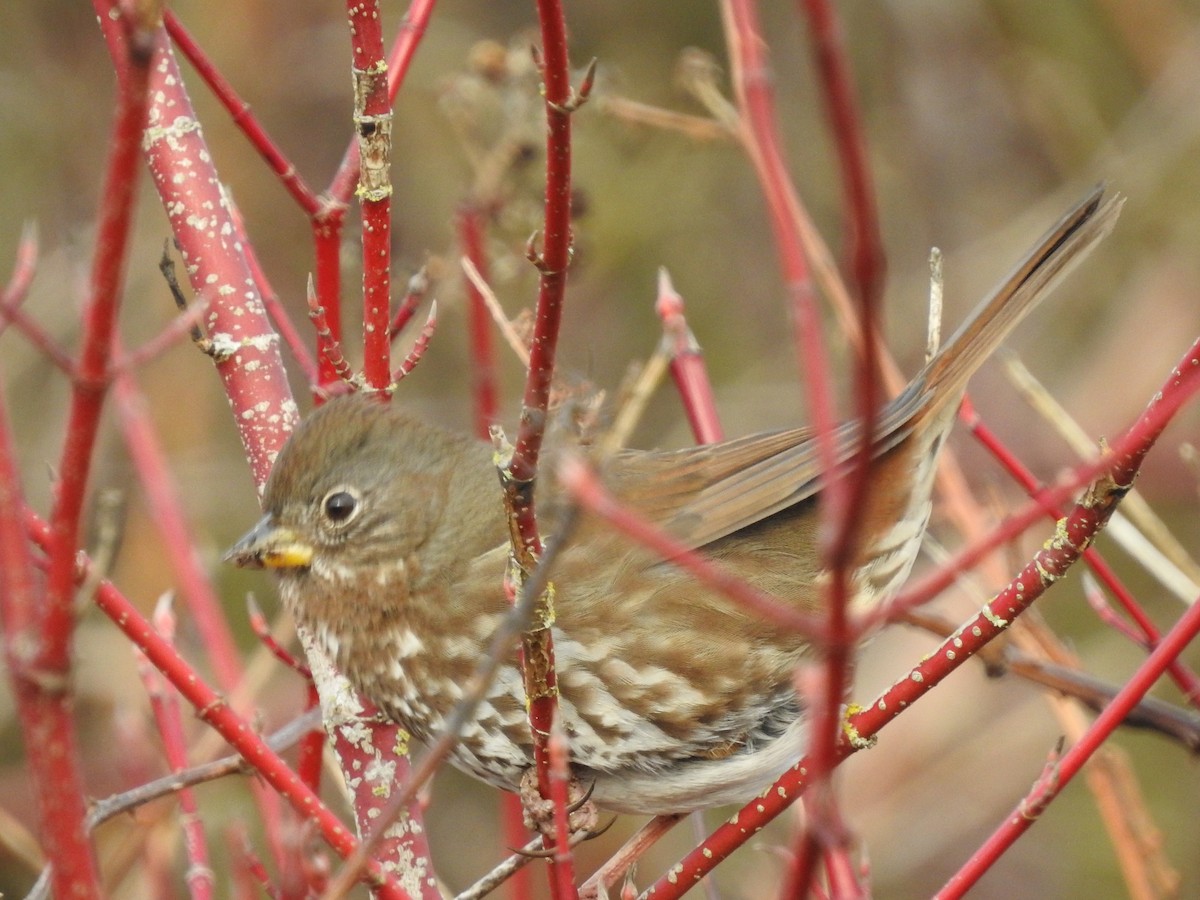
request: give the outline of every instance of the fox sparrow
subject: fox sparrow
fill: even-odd
[[[306,419],[283,449],[265,486],[264,517],[226,556],[235,564],[274,569],[285,605],[325,648],[355,687],[421,740],[437,735],[507,606],[501,587],[508,555],[508,535],[490,446],[417,420],[391,406],[351,397],[332,400]],[[804,717],[793,686],[793,671],[809,649],[794,633],[748,613],[600,524],[585,519],[554,566],[557,617],[554,627],[560,711],[578,777],[594,784],[594,801],[616,811],[662,814],[746,800],[791,766],[804,750]],[[793,428],[670,452],[625,451],[604,462],[605,482],[622,501],[754,585],[806,611],[821,603],[817,502],[822,479],[811,431]],[[896,592],[912,566],[927,522],[936,458],[971,374],[1069,266],[1111,229],[1120,204],[1096,190],[1052,229],[878,418],[873,489],[864,512],[855,580],[856,603],[878,603]],[[497,676],[452,756],[455,765],[497,787],[514,790],[533,763],[524,694],[514,655]],[[860,424],[850,420],[837,429],[836,446],[843,461],[852,451]],[[538,508],[553,512],[554,485],[543,479]]]

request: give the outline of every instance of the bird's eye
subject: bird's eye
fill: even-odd
[[[344,525],[351,521],[359,510],[360,498],[357,491],[344,487],[338,487],[327,494],[322,502],[322,510],[330,522],[337,525]]]

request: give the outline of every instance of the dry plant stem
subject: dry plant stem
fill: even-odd
[[[194,68],[219,102],[225,107],[232,121],[267,164],[300,208],[310,216],[320,211],[321,201],[254,115],[249,104],[243,100],[171,10],[167,8],[164,12],[164,25],[174,44]]]
[[[468,278],[466,284],[468,303],[468,337],[470,349],[471,379],[471,394],[473,402],[473,419],[475,435],[487,440],[490,427],[497,422],[499,407],[495,356],[492,337],[491,318],[484,296],[474,282]],[[464,258],[470,261],[484,282],[490,281],[488,259],[485,251],[486,237],[486,219],[479,203],[468,202],[461,205],[457,211],[455,221],[458,238]]]
[[[163,640],[132,603],[109,582],[103,580],[96,589],[95,603],[167,679],[192,706],[200,719],[220,733],[225,739],[263,779],[285,797],[302,818],[315,824],[327,842],[341,855],[348,855],[356,845],[354,837],[333,813],[300,781],[298,777],[255,731],[253,724],[236,714],[228,705],[179,654],[171,644]],[[24,518],[26,533],[39,546],[47,548],[50,542],[49,527],[31,511],[25,511]],[[403,898],[404,894],[390,884],[378,889],[382,897]],[[75,577],[83,579],[90,565],[84,558]],[[382,878],[378,868],[372,867],[375,877]]]
[[[1109,533],[1183,602],[1190,602],[1200,588],[1200,567],[1166,525],[1154,512],[1136,488],[1123,503],[1121,513],[1109,525]],[[1059,435],[1081,458],[1094,458],[1097,452],[1094,441],[1023,364],[1015,354],[1004,354],[1004,367],[1009,379],[1030,406],[1045,420],[1051,424]],[[1136,545],[1132,546],[1117,533],[1118,519],[1126,516],[1157,552],[1162,554],[1177,573],[1171,577],[1166,577],[1144,559],[1145,551]]]
[[[501,334],[509,348],[521,363],[522,367],[528,369],[529,363],[529,352],[522,339],[505,313],[499,300],[469,258],[463,257],[460,261],[464,273],[471,284],[482,298],[495,325]]]
[[[1177,658],[1200,631],[1200,602],[1189,607],[1159,645],[1122,688],[1115,699],[1099,716],[1081,740],[1072,747],[1054,768],[1053,778],[1041,780],[1031,793],[955,875],[950,879],[937,896],[941,900],[962,897],[991,866],[1036,820],[1049,802],[1061,792],[1088,759],[1112,733],[1137,702],[1147,693],[1173,660]]]
[[[187,746],[177,696],[145,657],[139,653],[137,659],[139,674],[147,691],[156,725],[163,743],[164,754],[172,773],[179,773],[187,769]],[[178,790],[180,821],[188,863],[186,879],[191,897],[206,900],[214,895],[214,876],[209,862],[207,841],[194,791],[188,786]],[[170,608],[169,597],[165,596],[158,603],[153,618],[155,628],[165,642],[174,643],[175,617]]]
[[[364,389],[371,392],[386,392],[391,390],[390,341],[391,212],[392,185],[390,180],[392,115],[387,82],[387,62],[384,55],[381,9],[378,0],[348,0],[346,6],[351,38],[354,91],[354,116],[360,160],[359,182],[356,191],[362,210]]]
[[[685,305],[682,297],[675,289],[667,271],[664,267],[659,273],[658,292],[655,308],[663,327],[663,347],[670,361],[670,370],[694,436],[698,443],[705,444],[721,441],[724,437],[711,384],[706,369],[700,347],[688,325],[684,313]]]
[[[602,111],[626,123],[645,125],[659,130],[676,131],[695,141],[728,141],[733,135],[726,125],[711,118],[690,115],[660,108],[619,96],[605,96],[601,102]]]
[[[869,706],[850,713],[844,725],[845,738],[837,747],[839,759],[870,745],[874,737],[886,724],[927,693],[1001,632],[1080,556],[1114,510],[1117,501],[1132,482],[1147,452],[1180,407],[1200,390],[1200,341],[1195,343],[1154,400],[1103,461],[1079,469],[1075,478],[1101,477],[1057,526],[1055,536],[1009,584],[975,616]],[[656,898],[678,897],[800,795],[810,780],[805,757],[757,800],[750,803],[645,893]],[[964,560],[978,560],[993,542],[990,538],[985,548],[972,547],[912,591],[899,605],[935,594],[965,568]],[[1026,525],[1041,514],[1040,505],[1031,503],[1026,511],[1014,518],[1018,525]],[[1164,657],[1165,640],[1150,658],[1162,661],[1163,670],[1172,657]],[[998,529],[1000,544],[1020,530],[1011,526]],[[1120,723],[1120,718],[1110,721],[1107,734]],[[1170,634],[1178,635],[1183,620]]]
[[[1067,662],[1035,656],[1027,650],[1009,644],[1004,646],[998,656],[990,657],[985,653],[978,655],[991,676],[1010,673],[1077,702],[1096,712],[1100,711],[1116,697],[1118,687],[1098,679]],[[1123,724],[1128,727],[1149,729],[1178,742],[1191,753],[1200,753],[1200,716],[1149,696],[1136,706]],[[944,638],[956,633],[957,626],[945,618],[922,611],[912,611],[905,615],[904,622]]]
[[[523,900],[531,895],[528,887],[523,889],[518,883],[518,878],[527,871],[528,864],[538,857],[534,855],[542,846],[541,838],[537,838],[527,843],[467,889],[456,895],[454,900],[481,900],[506,881],[510,881],[510,896]]]
[[[1083,556],[1093,572],[1113,593],[1136,624],[1140,634],[1133,637],[1135,642],[1147,647],[1155,646],[1161,635],[1149,616],[1094,547],[1089,547]],[[964,409],[964,418],[975,437],[984,445],[1031,497],[1037,497],[1043,486],[1028,468],[1024,466],[993,432],[968,409]],[[1169,673],[1184,694],[1194,701],[1200,697],[1200,679],[1183,663],[1177,660],[1169,666]],[[1053,519],[1062,515],[1061,510],[1048,505],[1045,513]]]
[[[232,755],[210,762],[190,767],[139,785],[127,791],[94,801],[88,814],[87,825],[90,830],[119,815],[127,813],[153,801],[180,791],[184,788],[218,779],[233,774],[246,774],[251,770],[242,756]],[[292,747],[306,734],[321,727],[320,712],[314,709],[307,711],[266,738],[267,745],[277,754]]]

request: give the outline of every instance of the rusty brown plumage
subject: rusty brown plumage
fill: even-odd
[[[332,401],[305,420],[281,453],[265,490],[263,519],[228,555],[236,564],[274,568],[285,605],[328,651],[355,686],[422,740],[438,733],[506,608],[501,586],[507,555],[507,531],[490,447],[419,421],[398,409],[351,397]],[[791,678],[808,648],[793,632],[755,617],[595,522],[585,521],[556,564],[557,618],[554,629],[561,712],[578,775],[595,784],[595,801],[614,810],[649,813],[675,812],[746,799],[780,774],[803,752],[804,723]],[[605,480],[622,501],[761,589],[808,611],[821,603],[815,496],[823,481],[810,431],[790,429],[670,452],[625,451],[605,462]],[[878,418],[873,489],[864,513],[855,602],[873,604],[893,594],[910,571],[928,519],[936,457],[971,374],[1069,267],[1111,229],[1120,205],[1096,190],[1057,224]],[[456,765],[497,786],[514,790],[531,763],[531,744],[516,656],[498,675],[453,756]],[[843,462],[853,450],[860,423],[839,425],[836,447]]]

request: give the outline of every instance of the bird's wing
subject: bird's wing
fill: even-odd
[[[811,429],[799,428],[752,435],[719,443],[671,451],[632,451],[618,454],[605,469],[605,479],[618,498],[693,548],[701,547],[813,497],[822,483],[818,446]],[[909,431],[914,416],[928,400],[919,383],[915,383],[881,411],[874,451],[877,456],[895,446]],[[853,421],[840,424],[834,432],[835,457],[839,465],[846,463],[854,453],[860,426]]]

